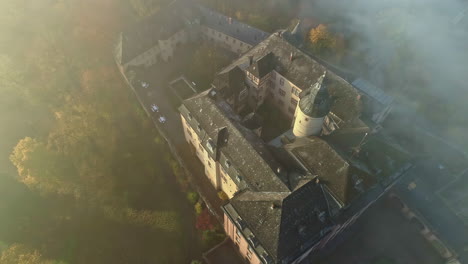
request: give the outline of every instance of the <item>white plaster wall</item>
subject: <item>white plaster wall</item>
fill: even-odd
[[[220,188],[217,178],[217,171],[216,167],[217,165],[215,161],[209,156],[208,151],[204,147],[200,145],[200,140],[198,136],[195,132],[193,128],[186,122],[185,118],[181,115],[182,122],[184,130],[184,134],[187,142],[193,145],[196,151],[197,156],[204,166],[206,175],[216,189]]]
[[[274,97],[273,103],[278,106],[278,107],[288,118],[292,119],[296,110],[297,105],[293,104],[291,98],[299,102],[299,97],[291,92],[293,87],[299,89],[300,92],[304,89],[295,85],[290,81],[280,74],[275,71],[273,71],[271,78],[273,82],[274,86],[270,87],[272,90]],[[280,89],[284,91],[284,97],[280,93]],[[281,79],[284,79],[284,83],[285,84],[281,85]],[[282,101],[283,105],[280,104],[280,101]],[[289,110],[291,107],[291,111]]]
[[[252,46],[235,38],[234,38],[216,30],[208,27],[206,26],[202,26],[202,30],[201,31],[205,36],[208,40],[212,40],[216,43],[226,48],[235,53],[240,54],[244,53],[249,50]]]
[[[294,124],[293,130],[293,134],[297,137],[304,137],[314,135],[319,135],[322,129],[322,128],[324,117],[320,118],[315,118],[309,117],[302,112],[301,109],[298,109]]]

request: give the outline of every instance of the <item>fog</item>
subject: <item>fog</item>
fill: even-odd
[[[358,36],[361,41],[352,43],[352,49],[359,52],[365,52],[371,68],[368,78],[377,85],[383,87],[388,85],[385,81],[383,76],[394,58],[400,56],[397,67],[402,67],[406,73],[402,73],[400,82],[402,86],[408,85],[410,89],[417,89],[420,93],[428,89],[445,98],[452,98],[453,92],[466,93],[464,79],[468,62],[468,52],[466,52],[466,46],[468,42],[468,35],[465,29],[468,24],[468,19],[458,15],[463,11],[468,11],[468,5],[467,1],[453,0],[442,1],[436,0],[384,0],[380,1],[366,0],[318,0],[316,4],[312,7],[302,9],[301,17],[311,15],[320,17],[320,21],[328,21],[333,25],[338,17],[343,22],[335,25],[338,29],[346,34]],[[408,84],[410,78],[419,74],[424,81],[424,87],[417,87],[413,84]]]

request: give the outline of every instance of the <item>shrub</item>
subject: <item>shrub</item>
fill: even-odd
[[[201,261],[197,260],[192,260],[190,264],[203,264]]]
[[[201,213],[201,214],[197,216],[196,224],[195,227],[199,230],[213,230],[215,227],[215,225],[212,217],[210,213],[206,207]]]
[[[203,210],[202,204],[201,203],[197,202],[194,207],[195,211],[195,212],[197,216],[201,214]]]
[[[224,240],[226,236],[224,233],[216,231],[217,230],[207,230],[202,232],[202,241],[203,245],[207,248],[210,248],[218,244]]]
[[[192,192],[192,191],[187,193],[187,198],[190,203],[191,204],[193,205],[197,203],[199,199],[199,194],[196,192]]]
[[[217,194],[219,198],[223,201],[227,201],[229,199],[227,195],[224,191],[219,191]]]

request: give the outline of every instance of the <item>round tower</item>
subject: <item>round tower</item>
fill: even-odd
[[[324,80],[326,76],[326,71],[319,79],[317,82],[304,92],[299,102],[299,104],[296,110],[296,114],[293,129],[293,134],[297,137],[305,137],[313,135],[320,135],[320,134],[325,116],[330,112],[330,97]]]

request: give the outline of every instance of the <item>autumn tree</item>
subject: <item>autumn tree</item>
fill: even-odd
[[[320,54],[331,51],[336,47],[337,41],[335,37],[330,33],[326,25],[321,24],[316,27],[317,28],[312,28],[309,33],[309,38],[311,45],[312,50],[317,53]]]
[[[42,255],[38,250],[31,249],[21,244],[14,244],[4,251],[2,253],[0,257],[0,263],[3,264],[65,264],[64,262],[54,261],[45,259]]]
[[[29,137],[27,137],[19,141],[10,157],[11,162],[15,165],[18,171],[18,176],[19,180],[30,188],[45,193],[72,194],[78,192],[78,188],[74,181],[76,171],[72,164],[65,158],[59,154],[49,150],[44,143]]]
[[[210,230],[214,229],[215,225],[214,224],[213,218],[207,208],[205,208],[200,215],[197,216],[196,223],[196,228],[200,230]]]

